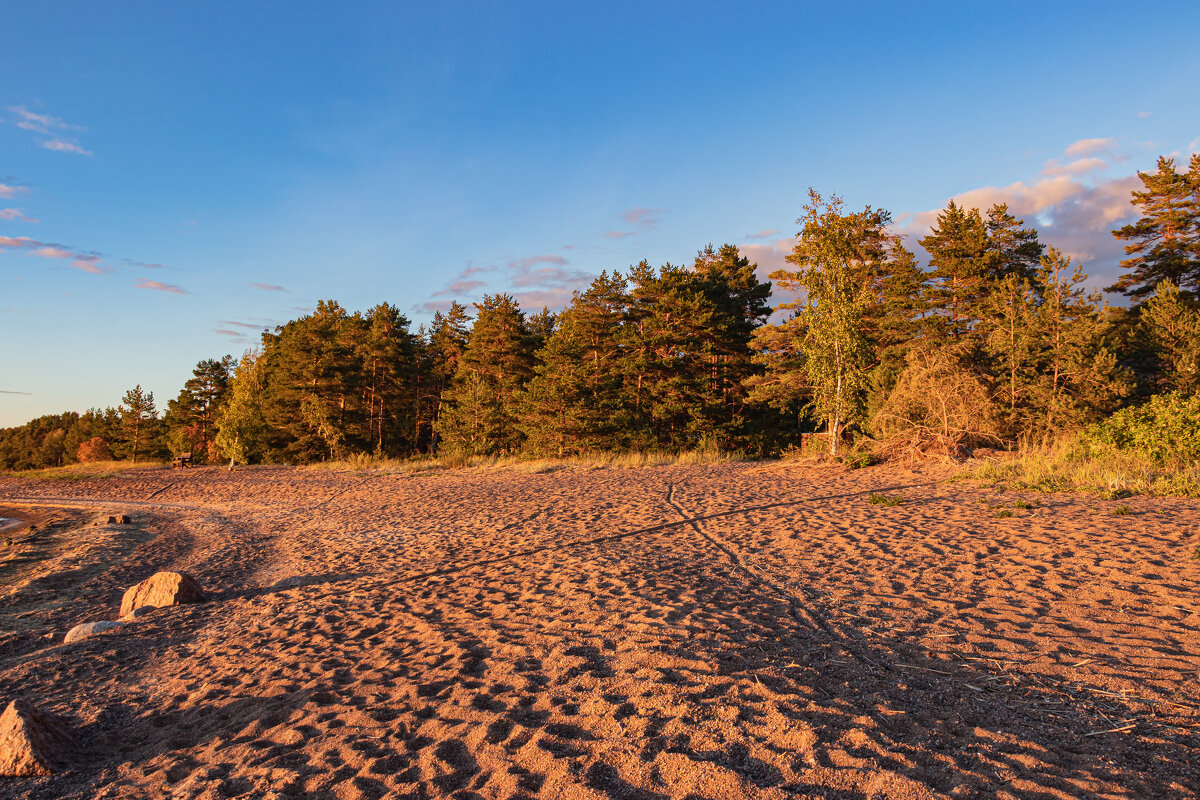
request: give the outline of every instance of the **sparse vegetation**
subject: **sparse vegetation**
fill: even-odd
[[[144,459],[136,463],[129,461],[100,461],[70,464],[64,466],[14,472],[16,476],[63,481],[74,481],[109,478],[130,470],[163,467],[162,462],[148,461]]]
[[[1115,515],[1125,516],[1126,515],[1130,515],[1132,512],[1129,506],[1122,504],[1114,508],[1112,513]]]
[[[904,501],[904,497],[897,495],[890,495],[873,493],[868,497],[868,502],[873,505],[878,505],[888,507],[900,506]]]
[[[988,481],[1004,480],[1020,490],[1046,492],[1083,491],[1092,492],[1105,499],[1120,499],[1137,494],[1164,496],[1200,497],[1200,465],[1195,464],[1185,467],[1166,467],[1144,457],[1120,450],[1112,450],[1101,455],[1087,445],[1080,435],[1062,437],[1044,443],[1024,446],[1010,460],[987,462],[966,468],[961,475],[967,478]]]
[[[1014,516],[1014,511],[1007,509],[1003,509],[996,511],[995,516],[998,518],[1010,518]]]

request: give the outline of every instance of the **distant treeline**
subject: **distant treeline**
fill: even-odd
[[[735,246],[705,247],[688,266],[639,264],[624,272],[604,272],[558,313],[526,314],[507,293],[487,296],[470,311],[456,302],[414,332],[409,320],[389,303],[351,314],[334,301],[320,302],[314,312],[263,334],[261,346],[241,357],[202,361],[160,417],[153,396],[135,386],[117,408],[48,416],[0,432],[0,469],[27,469],[101,458],[135,459],[191,452],[196,461],[309,462],[366,453],[392,457],[451,452],[564,456],[600,451],[711,449],[767,455],[795,446],[801,431],[832,430],[835,443],[857,437],[951,448],[983,444],[997,446],[1078,429],[1161,393],[1197,394],[1200,384],[1200,156],[1193,155],[1185,172],[1163,157],[1130,199],[1144,216],[1112,233],[1127,244],[1122,277],[1107,290],[1128,296],[1130,308],[1110,307],[1083,286],[1087,275],[1001,204],[984,211],[949,203],[921,244],[930,258],[923,265],[903,245],[884,210],[847,211],[840,200],[811,193],[787,267],[769,276],[795,300],[770,308],[771,288]]]

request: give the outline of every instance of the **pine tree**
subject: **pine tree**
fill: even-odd
[[[964,209],[951,200],[945,210],[939,213],[936,223],[929,234],[918,242],[929,253],[932,272],[927,292],[931,307],[943,312],[946,333],[956,340],[970,332],[978,318],[976,310],[986,291],[989,273],[988,247],[989,243],[987,226],[977,209]]]
[[[981,307],[982,318],[980,326],[984,349],[995,372],[996,402],[1006,407],[1007,430],[1012,433],[1019,431],[1028,408],[1029,385],[1037,380],[1037,353],[1036,324],[1038,317],[1038,297],[1030,280],[1023,278],[1019,272],[1013,271],[1004,276],[988,294]]]
[[[1009,212],[1007,204],[996,204],[988,211],[985,225],[987,233],[985,253],[987,274],[993,287],[1010,275],[1016,274],[1021,280],[1032,281],[1036,275],[1046,247],[1039,241],[1037,229],[1024,227],[1024,220],[1015,219]]]
[[[1159,364],[1155,383],[1157,391],[1179,391],[1191,394],[1200,393],[1200,304],[1188,300],[1178,288],[1168,280],[1163,280],[1156,286],[1154,295],[1140,308],[1140,328],[1153,344]]]
[[[1042,430],[1055,431],[1086,424],[1115,409],[1120,398],[1128,392],[1128,377],[1104,345],[1105,328],[1100,297],[1095,293],[1087,294],[1083,286],[1087,276],[1078,264],[1074,264],[1057,249],[1051,246],[1041,261],[1038,278],[1043,299],[1035,315],[1035,329],[1040,342],[1038,380],[1031,388],[1031,405],[1042,412]]]
[[[422,329],[416,367],[418,384],[414,399],[414,438],[416,448],[423,452],[431,452],[434,444],[435,429],[443,403],[443,397],[455,375],[469,339],[471,318],[465,306],[455,301],[445,314],[436,311],[428,331]]]
[[[174,450],[191,452],[195,463],[205,463],[216,432],[216,414],[225,396],[236,363],[232,356],[227,355],[221,359],[205,359],[198,363],[176,399],[169,401],[164,419]]]
[[[350,315],[335,301],[319,301],[314,314],[303,316],[284,325],[274,334],[264,334],[265,382],[263,410],[271,432],[268,448],[287,458],[305,461],[335,457],[346,443],[357,449],[367,449],[366,408],[357,402],[366,378],[354,351],[367,335],[367,325],[360,315]]]
[[[140,384],[125,393],[121,407],[122,423],[126,442],[131,449],[131,459],[136,464],[140,449],[144,449],[153,429],[153,425],[157,420],[157,413],[152,392],[144,392]]]
[[[513,453],[521,443],[521,433],[517,424],[516,393],[534,372],[533,340],[526,326],[524,315],[511,295],[486,295],[482,302],[475,304],[477,313],[467,346],[450,387],[443,398],[443,408],[436,427],[446,449],[479,454]]]
[[[629,300],[624,277],[603,272],[583,294],[576,292],[570,305],[557,318],[553,332],[537,355],[536,374],[520,393],[520,427],[526,438],[525,448],[534,454],[560,457],[597,451],[622,449],[628,445],[628,432],[633,421],[622,395],[620,329],[626,318]]]
[[[417,390],[416,367],[416,339],[409,331],[409,320],[395,307],[383,302],[366,313],[364,335],[357,341],[356,352],[363,374],[361,403],[365,408],[365,443],[377,454],[403,455],[413,452],[416,447],[415,422],[409,419],[410,413],[416,414],[415,394]]]
[[[1113,231],[1115,238],[1126,242],[1125,251],[1130,257],[1120,263],[1127,272],[1105,291],[1119,291],[1139,302],[1153,293],[1160,281],[1169,280],[1188,299],[1200,299],[1200,154],[1191,154],[1187,172],[1177,172],[1173,158],[1159,157],[1155,173],[1137,172],[1144,190],[1133,192],[1131,202],[1143,215],[1138,221]]]

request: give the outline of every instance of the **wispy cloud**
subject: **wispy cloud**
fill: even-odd
[[[625,223],[633,226],[633,230],[611,230],[604,233],[605,238],[619,239],[637,235],[645,231],[656,228],[660,221],[662,210],[658,208],[651,208],[635,207],[620,213],[619,218]]]
[[[43,138],[38,142],[41,147],[54,151],[67,152],[91,156],[92,152],[83,148],[74,136],[68,134],[73,131],[83,131],[83,127],[67,123],[60,118],[47,114],[41,114],[30,111],[23,106],[11,106],[7,109],[16,115],[16,123],[17,127],[31,132]]]
[[[1097,157],[1083,157],[1062,165],[1055,159],[1048,160],[1041,173],[1044,176],[1071,175],[1081,175],[1107,168],[1107,162]]]
[[[6,183],[0,183],[0,198],[11,198],[15,197],[19,194],[24,194],[29,192],[28,186],[20,185],[13,185]]]
[[[242,332],[227,329],[215,328],[212,332],[222,335],[239,338],[244,338],[244,333]]]
[[[34,250],[32,254],[36,256],[47,258],[54,258],[63,259],[72,258],[75,254],[71,251],[55,245],[49,245]]]
[[[90,274],[108,274],[116,271],[114,267],[104,263],[105,254],[95,251],[80,250],[67,245],[41,241],[25,236],[16,237],[0,236],[0,250],[6,249],[25,250],[30,255],[42,258],[65,260],[70,260],[69,266]],[[156,263],[150,263],[129,259],[120,259],[121,263],[127,266],[146,269],[163,269],[164,265]]]
[[[147,279],[139,279],[135,284],[136,288],[183,295],[190,294],[187,290],[180,286]]]
[[[101,256],[93,254],[75,254],[75,257],[70,266],[90,274],[105,274],[113,271],[111,267],[107,267],[101,263]]]
[[[1065,151],[1066,156],[1074,158],[1096,155],[1112,152],[1117,149],[1116,139],[1111,138],[1087,138],[1078,140],[1067,147]]]
[[[1148,118],[1153,114],[1149,111],[1139,111],[1137,115],[1138,117],[1143,119]]]
[[[469,294],[487,285],[487,281],[466,279],[468,280],[459,279],[448,284],[445,288],[433,293],[432,297],[457,296],[461,296]]]
[[[274,292],[291,293],[289,290],[282,286],[258,282],[249,284],[252,287],[264,291]]]
[[[744,237],[747,241],[752,241],[768,239],[779,235],[779,230],[774,228],[768,228],[760,231],[756,233],[748,234]]]
[[[43,258],[66,260],[71,259],[71,267],[93,274],[113,272],[112,268],[101,263],[102,255],[94,252],[81,252],[59,244],[43,242],[27,237],[16,237],[0,236],[0,249],[19,249],[28,250],[30,255]]]
[[[34,393],[24,391],[8,390],[0,390],[0,394],[11,395],[19,395],[30,396]]]
[[[24,214],[23,210],[14,208],[7,208],[5,209],[0,209],[0,220],[14,221],[30,223],[38,223],[37,219],[31,218]]]

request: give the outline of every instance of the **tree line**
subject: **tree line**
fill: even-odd
[[[1105,291],[1125,294],[1129,307],[1111,306],[1086,287],[1083,269],[1000,204],[983,210],[949,203],[919,243],[929,258],[923,265],[892,229],[890,213],[881,209],[848,210],[841,199],[810,192],[787,266],[768,276],[790,298],[771,308],[772,286],[734,245],[704,247],[689,265],[637,266],[600,274],[560,312],[526,313],[509,294],[487,295],[470,309],[456,302],[419,328],[388,302],[353,314],[332,300],[262,336],[261,345],[239,358],[205,359],[160,416],[153,395],[135,386],[117,407],[46,416],[0,432],[0,469],[25,469],[107,458],[135,460],[191,452],[196,462],[301,463],[365,454],[393,457],[443,453],[567,456],[603,451],[723,450],[763,457],[795,446],[801,433],[822,430],[834,450],[858,435],[886,445],[943,447],[1002,446],[1081,428],[1157,395],[1200,391],[1200,156],[1192,155],[1185,170],[1164,156],[1130,199],[1142,217],[1112,232],[1126,247],[1122,276]]]

